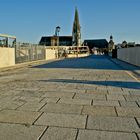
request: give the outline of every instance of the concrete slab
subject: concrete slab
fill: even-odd
[[[82,113],[83,114],[95,116],[117,116],[116,111],[115,113],[115,108],[114,107],[110,107],[96,106],[84,106]]]
[[[136,107],[131,108],[133,107],[116,107],[117,112],[118,116],[127,117],[140,117],[140,108]]]
[[[39,125],[54,126],[62,127],[77,128],[85,128],[86,120],[87,116],[85,115],[72,115],[64,114],[48,113],[46,114],[45,112],[37,121],[35,124],[35,125]]]
[[[67,128],[53,127],[49,127],[45,133],[40,140],[75,140],[77,131],[76,129]]]
[[[120,131],[127,132],[139,132],[139,128],[134,118],[130,118],[116,117],[95,117],[89,116],[87,126],[88,129],[102,130],[109,131],[115,131],[122,132]]]
[[[77,140],[137,140],[137,138],[135,134],[134,133],[130,133],[116,132],[103,131],[89,130],[80,130],[78,136]]]
[[[124,95],[125,99],[128,101],[140,101],[140,96],[134,95]]]
[[[55,91],[57,92],[47,92],[41,97],[47,97],[54,98],[52,97],[62,98],[63,97],[68,98],[72,98],[73,97],[75,93],[65,92],[60,91],[62,92],[58,91]]]
[[[26,102],[18,101],[10,101],[8,102],[1,102],[0,104],[0,108],[5,109],[14,109],[12,110],[16,109],[24,104]]]
[[[120,106],[118,101],[105,101],[97,100],[93,100],[93,106]]]
[[[27,124],[32,124],[38,117],[41,113],[39,112],[27,112],[23,111],[9,110],[2,110],[0,113],[0,122],[7,123],[12,123]]]
[[[83,106],[78,105],[66,104],[59,104],[49,103],[43,107],[40,111],[42,112],[51,113],[56,113],[71,114],[80,114],[82,110]]]
[[[103,95],[97,94],[86,94],[88,93],[84,94],[81,94],[77,93],[74,98],[77,99],[75,98],[82,99],[87,99],[100,100],[106,100],[106,96],[102,94]]]
[[[113,94],[109,94],[108,96],[107,94],[107,100],[121,100],[125,101],[125,99],[123,95],[116,94],[118,95]]]
[[[43,101],[42,99],[40,103],[55,103],[61,98],[57,98],[53,97],[55,98],[44,98]]]
[[[33,102],[29,102],[27,103],[26,103],[22,106],[17,109],[17,110],[30,111],[40,111],[38,110],[46,104],[44,103]]]
[[[39,102],[44,98],[38,97],[25,97],[23,96],[19,98],[15,101],[17,101],[30,102]]]
[[[120,105],[123,107],[137,107],[139,106],[135,103],[137,102],[131,101],[120,101]]]
[[[16,124],[17,125],[13,124],[5,124],[1,123],[0,126],[0,140],[37,140],[39,137],[43,132],[46,128],[47,127],[41,126],[28,126]]]
[[[89,90],[89,89],[85,92],[88,94],[108,94],[107,89],[105,87],[104,90],[91,90],[93,89]]]
[[[61,98],[58,103],[71,104],[84,105],[91,105],[92,99],[73,99]]]

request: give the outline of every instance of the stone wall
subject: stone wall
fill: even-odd
[[[5,67],[11,66],[15,65],[15,49],[13,48],[1,48],[0,46],[0,68]]]
[[[50,49],[46,49],[45,52],[46,56],[46,60],[56,59],[56,50]]]
[[[118,57],[118,59],[120,59],[121,60],[129,63],[137,66],[140,66],[140,47],[134,47],[130,48],[126,48],[118,49],[117,53]]]

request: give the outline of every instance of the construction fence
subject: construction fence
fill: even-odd
[[[16,43],[15,48],[15,62],[17,63],[32,62],[30,61],[44,60],[45,58],[45,48],[44,46],[40,46],[35,44],[23,43]]]

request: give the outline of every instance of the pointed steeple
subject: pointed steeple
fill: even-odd
[[[75,11],[75,15],[73,25],[73,33],[72,31],[73,37],[73,45],[80,46],[81,44],[81,29],[79,19],[78,9],[76,7]]]
[[[75,14],[73,26],[73,30],[78,31],[80,31],[80,25],[79,20],[79,16],[77,8],[75,10]]]

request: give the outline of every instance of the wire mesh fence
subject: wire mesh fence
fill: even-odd
[[[40,46],[35,44],[23,43],[16,43],[15,48],[15,59],[16,63],[21,63],[34,61],[39,60],[44,60],[45,58],[45,48],[44,46]]]

